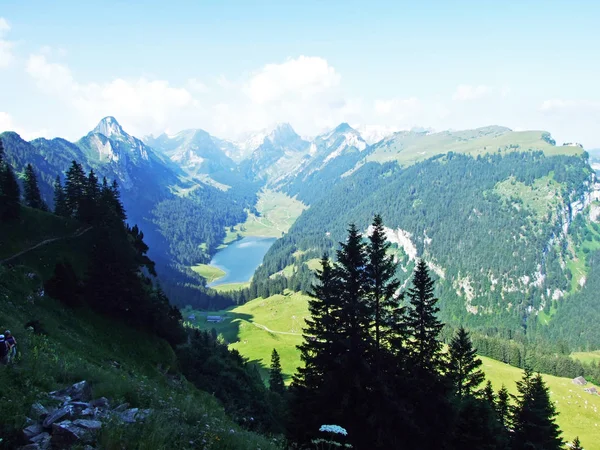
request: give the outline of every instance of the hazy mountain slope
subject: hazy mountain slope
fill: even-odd
[[[443,316],[447,321],[519,327],[527,317],[534,316],[568,293],[578,289],[579,280],[590,269],[583,260],[581,276],[571,273],[570,262],[585,255],[577,253],[571,225],[576,216],[585,217],[588,225],[590,210],[600,196],[600,186],[591,184],[592,177],[589,165],[582,158],[565,156],[546,157],[541,153],[529,152],[475,158],[458,154],[437,157],[404,169],[395,164],[367,164],[351,176],[347,177],[301,215],[288,234],[274,244],[255,276],[257,283],[282,270],[298,255],[298,262],[317,257],[344,237],[347,224],[354,221],[364,231],[375,213],[382,213],[404,278],[409,275],[416,257],[425,257],[442,280],[440,286],[443,302]],[[600,242],[600,232],[591,229],[590,239]]]
[[[311,203],[322,197],[327,195],[332,185],[338,181],[343,174],[351,170],[363,158],[367,152],[368,145],[358,132],[347,124],[343,123],[331,131],[315,138],[311,143],[309,151],[310,158],[306,158],[304,164],[282,181],[282,189],[292,196],[298,195],[298,198],[307,203]]]
[[[250,177],[257,179],[268,185],[276,184],[279,180],[297,171],[309,156],[309,151],[310,143],[302,139],[293,129],[289,124],[280,124],[264,138],[262,142],[253,152],[251,156],[240,164],[243,173]]]
[[[499,153],[503,154],[508,152],[538,150],[544,151],[546,155],[561,154],[580,154],[583,150],[578,147],[570,147],[556,146],[549,133],[542,131],[513,131],[505,127],[491,126],[473,130],[455,131],[446,131],[434,133],[409,131],[396,133],[373,145],[366,160],[379,162],[396,161],[403,165],[410,165],[439,154],[443,154],[448,152],[463,153],[475,156],[482,154]]]
[[[144,141],[153,148],[163,153],[174,163],[185,171],[191,177],[210,183],[214,181],[215,186],[225,189],[230,187],[229,183],[236,182],[234,178],[238,175],[236,164],[228,155],[234,152],[235,148],[232,144],[214,137],[202,130],[193,129],[183,131],[172,136],[162,134],[156,138],[148,137]]]

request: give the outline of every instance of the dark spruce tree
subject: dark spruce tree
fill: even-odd
[[[386,238],[381,215],[376,215],[372,224],[371,232],[367,246],[367,264],[366,268],[367,288],[368,292],[367,297],[370,303],[370,307],[374,314],[372,326],[374,330],[375,352],[374,358],[376,376],[379,374],[381,363],[381,349],[385,342],[389,342],[389,335],[398,319],[393,314],[399,306],[397,301],[394,297],[401,283],[395,278],[396,265],[393,261],[393,256],[388,254],[390,244]]]
[[[18,219],[20,215],[20,189],[15,175],[11,166],[5,162],[4,167],[0,168],[0,219],[7,221],[10,221]]]
[[[508,430],[511,426],[511,413],[510,396],[506,387],[502,385],[501,389],[498,391],[496,405],[496,409],[498,420],[500,424],[504,429]]]
[[[477,356],[468,333],[463,327],[460,327],[450,343],[449,350],[448,375],[453,386],[454,393],[459,398],[474,395],[476,390],[486,378],[481,368],[483,362]]]
[[[339,372],[339,356],[342,351],[337,318],[340,298],[339,293],[340,285],[336,270],[326,254],[322,256],[320,269],[316,270],[316,280],[309,294],[311,298],[308,303],[309,315],[305,320],[306,326],[303,331],[303,341],[298,347],[303,364],[293,376],[291,388],[291,416],[302,419],[296,420],[292,419],[289,428],[290,435],[294,441],[304,443],[316,435],[319,426],[323,424],[325,419],[336,420],[339,412],[335,401],[339,401],[329,387],[330,383],[335,388],[336,376]]]
[[[25,170],[24,189],[24,196],[25,204],[29,207],[46,211],[48,210],[48,208],[41,196],[40,190],[38,184],[37,178],[32,165],[28,163]]]
[[[78,217],[83,199],[86,185],[86,177],[82,165],[73,160],[72,163],[66,174],[65,190],[66,204],[68,215],[74,217]]]
[[[410,302],[410,307],[408,312],[407,325],[411,338],[408,343],[411,359],[416,370],[439,374],[443,369],[443,363],[442,344],[438,337],[444,325],[437,317],[439,309],[436,305],[438,300],[434,295],[434,283],[429,274],[425,262],[421,259],[416,266],[413,277],[413,286],[408,292],[408,298]]]
[[[269,381],[269,387],[271,391],[283,395],[285,391],[285,387],[281,368],[280,357],[276,349],[273,349],[271,357],[271,361]]]
[[[515,403],[512,413],[512,425],[514,430],[512,436],[512,449],[517,450],[535,449],[546,450],[558,450],[563,448],[564,443],[561,437],[561,432],[555,420],[557,415],[554,404],[550,400],[549,391],[540,374],[533,375],[530,369],[526,367],[522,380],[517,382],[518,395],[514,397]]]
[[[67,205],[65,192],[61,182],[60,176],[58,174],[54,183],[54,212],[56,215],[65,217],[69,216],[69,211]]]
[[[482,398],[486,400],[490,406],[491,407],[495,410],[496,406],[496,395],[493,389],[491,381],[488,380],[481,394],[482,394]]]

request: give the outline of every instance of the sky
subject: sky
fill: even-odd
[[[509,0],[500,1],[359,1],[348,0],[258,1],[104,0],[100,2],[56,0],[0,0],[0,131],[15,130],[25,138],[60,136],[74,141],[89,132],[103,116],[114,115],[127,132],[139,136],[199,127],[221,138],[240,139],[245,133],[288,121],[300,135],[313,136],[345,122],[369,132],[384,132],[421,127],[437,130],[473,128],[498,124],[517,130],[533,129],[550,131],[557,142],[580,142],[587,148],[600,147],[600,1]]]

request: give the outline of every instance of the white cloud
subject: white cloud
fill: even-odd
[[[11,29],[10,25],[6,19],[0,16],[0,68],[4,68],[9,66],[12,62],[14,60],[14,56],[12,51],[14,44],[10,41],[3,39],[3,38]]]
[[[209,88],[202,82],[196,78],[189,78],[187,82],[188,85],[190,90],[194,92],[201,93],[205,93],[209,92]]]
[[[68,67],[58,63],[49,62],[45,54],[30,55],[26,68],[28,74],[33,78],[40,89],[49,94],[56,96],[76,109],[86,120],[88,124],[93,124],[101,118],[108,115],[115,116],[129,126],[131,131],[137,133],[144,133],[161,130],[168,125],[168,120],[171,113],[192,105],[193,99],[188,89],[173,87],[165,80],[149,80],[143,77],[135,80],[126,80],[118,78],[106,83],[81,83],[76,81]]]
[[[420,108],[421,104],[419,100],[415,97],[412,97],[404,99],[397,99],[399,98],[384,100],[376,100],[374,104],[375,112],[380,115],[387,115],[391,114],[397,117],[407,117],[410,115],[415,113]]]
[[[31,140],[40,137],[48,137],[50,133],[46,129],[34,131],[24,129],[16,124],[15,123],[11,115],[5,112],[0,111],[0,133],[7,131],[13,131],[20,135],[23,139],[27,140]]]
[[[582,100],[549,99],[545,101],[541,104],[540,109],[543,112],[562,112],[572,110],[600,111],[600,101]]]
[[[306,100],[339,86],[341,77],[324,58],[301,56],[295,59],[290,59],[280,64],[267,64],[261,70],[254,74],[245,87],[245,91],[252,101],[258,104],[264,104],[290,98]]]
[[[478,85],[476,86],[463,84],[458,86],[453,95],[452,99],[458,101],[468,101],[478,99],[483,97],[489,94],[492,90],[489,86],[483,85]]]

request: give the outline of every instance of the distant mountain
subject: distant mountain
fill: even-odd
[[[291,195],[299,195],[300,199],[309,203],[314,201],[318,197],[325,195],[329,190],[341,177],[345,173],[353,168],[365,156],[368,145],[362,137],[359,132],[346,123],[342,123],[334,129],[322,135],[318,136],[311,142],[309,150],[309,157],[305,158],[302,165],[295,171],[289,174],[282,182],[283,189]]]
[[[410,165],[437,155],[450,152],[468,154],[474,156],[492,153],[526,152],[538,150],[550,155],[558,154],[577,155],[584,151],[579,147],[557,146],[547,131],[513,131],[509,128],[498,126],[489,126],[472,130],[456,131],[445,131],[432,133],[428,130],[417,131],[417,130],[397,132],[372,146],[366,161],[382,162],[395,161],[404,166]]]
[[[295,171],[301,166],[305,159],[310,157],[309,152],[310,143],[302,139],[293,129],[290,124],[278,124],[272,131],[262,138],[262,142],[253,151],[250,157],[243,161],[240,165],[246,174],[262,181],[267,184],[274,184],[282,178]],[[261,134],[258,134],[252,144],[256,144]]]
[[[153,148],[161,152],[190,176],[221,188],[231,181],[231,173],[237,171],[236,163],[227,154],[235,154],[236,149],[234,145],[226,141],[214,137],[202,129],[189,129],[170,136],[164,133],[156,138],[150,137],[145,138],[145,142]]]

